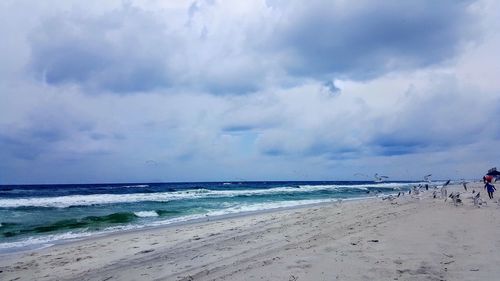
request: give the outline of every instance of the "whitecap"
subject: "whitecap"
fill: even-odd
[[[330,202],[337,202],[337,198],[329,199],[317,199],[293,201],[270,202],[260,203],[251,203],[238,205],[220,210],[209,211],[208,213],[183,216],[162,220],[151,221],[146,224],[131,224],[109,227],[103,230],[93,232],[86,230],[79,232],[69,232],[50,235],[46,235],[37,237],[28,237],[19,241],[0,243],[0,252],[7,252],[25,248],[38,249],[51,246],[62,241],[77,240],[91,236],[97,236],[114,232],[138,229],[149,227],[161,226],[176,223],[180,223],[213,216],[219,216],[235,214],[246,212],[251,212],[275,209]],[[134,213],[138,216],[145,215],[145,216],[154,214],[159,215],[154,211],[139,211]],[[359,198],[345,199],[347,201],[361,199]]]
[[[298,188],[295,186],[287,186],[264,189],[223,190],[210,190],[202,188],[169,192],[143,193],[115,194],[67,195],[69,196],[45,197],[18,198],[0,199],[0,208],[33,207],[51,207],[64,208],[72,206],[84,206],[106,204],[112,204],[142,202],[167,202],[175,200],[226,197],[245,196],[253,196],[283,194],[312,192],[319,191],[332,191],[339,190],[340,192],[350,190],[368,190],[368,188],[395,190],[401,187],[408,186],[410,184],[392,183],[384,183],[380,184],[344,185],[303,185]]]
[[[159,216],[157,212],[155,211],[137,211],[139,212],[134,212],[135,215],[139,217],[157,217]]]

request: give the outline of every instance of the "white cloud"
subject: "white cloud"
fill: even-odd
[[[137,2],[75,3],[38,2],[30,7],[27,2],[7,1],[2,3],[0,31],[9,39],[0,44],[0,104],[0,157],[4,159],[0,165],[2,183],[31,182],[161,181],[223,180],[352,179],[356,172],[382,172],[394,178],[416,178],[433,171],[441,177],[472,177],[493,165],[499,154],[489,148],[499,144],[500,85],[496,76],[500,69],[496,54],[500,46],[498,6],[495,1],[482,1],[468,5],[443,2],[438,14],[416,13],[417,18],[434,19],[443,26],[436,35],[452,32],[450,36],[434,39],[418,34],[400,37],[391,25],[377,25],[378,36],[370,37],[360,29],[391,11],[398,11],[406,4],[387,2],[383,5],[386,10],[369,17],[372,5],[354,6],[342,1],[345,19],[326,20],[335,10],[319,11],[316,4],[305,10],[296,8],[300,3],[260,1]],[[349,41],[349,25],[339,27],[339,22],[355,22],[358,39]],[[477,36],[468,34],[467,20],[455,26],[460,19],[469,19],[473,14]],[[385,39],[377,38],[385,31],[404,41],[387,45]],[[318,20],[325,24],[318,32],[302,37]],[[331,58],[312,52],[313,46],[325,42],[320,51],[331,52]],[[424,48],[405,49],[415,40],[429,44]],[[52,80],[39,79],[49,71],[58,77]],[[334,39],[325,34],[330,28],[338,33]],[[26,21],[18,21],[22,13],[31,13]],[[449,11],[456,19],[442,19]],[[365,25],[356,15],[367,15]],[[343,45],[337,48],[331,45],[340,39]],[[427,2],[409,4],[422,8]],[[404,13],[391,20],[413,15]],[[439,42],[439,51],[430,51]],[[412,27],[421,28],[417,19]],[[353,60],[359,54],[363,60]],[[367,46],[356,46],[361,41]]]

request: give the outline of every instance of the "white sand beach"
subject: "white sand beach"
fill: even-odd
[[[468,185],[469,192],[465,192],[462,186],[450,186],[448,193],[454,190],[462,192],[463,204],[455,206],[450,199],[432,198],[432,190],[421,193],[416,198],[406,194],[392,201],[379,198],[352,202],[333,203],[310,207],[249,215],[184,225],[123,233],[54,246],[46,249],[0,256],[0,280],[7,280],[500,280],[500,206],[495,199],[488,200],[480,182]],[[480,191],[487,204],[478,208],[473,206],[471,197],[473,189]]]

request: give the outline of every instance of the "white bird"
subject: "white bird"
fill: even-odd
[[[479,192],[474,196],[473,197],[473,202],[475,207],[481,207],[479,206],[483,204],[482,198],[481,200],[480,196],[480,192]]]
[[[462,200],[458,197],[460,197],[460,193],[458,192],[452,192],[449,197],[451,198],[455,206],[459,205],[457,204],[462,204]]]
[[[441,187],[441,198],[445,198],[445,202],[447,199],[447,190],[444,186],[442,189]]]
[[[384,200],[388,200],[392,202],[395,198],[393,195],[388,195],[390,196],[387,196],[381,199]]]
[[[414,186],[413,187],[413,194],[418,196],[420,192],[420,187]]]
[[[432,174],[427,174],[429,175],[424,176],[424,181],[431,183],[431,178]]]

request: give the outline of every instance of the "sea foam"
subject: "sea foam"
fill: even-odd
[[[155,211],[137,211],[139,212],[134,212],[135,215],[139,217],[157,217],[160,215]]]
[[[241,213],[270,210],[275,209],[292,207],[338,201],[338,199],[311,199],[307,200],[293,200],[277,202],[255,203],[243,204],[219,210],[214,210],[204,214],[196,214],[160,220],[152,221],[142,224],[127,224],[108,227],[100,231],[89,231],[86,229],[79,231],[45,235],[36,237],[34,236],[28,237],[18,241],[0,243],[0,252],[9,252],[24,248],[35,248],[37,249],[51,246],[64,241],[76,240],[92,236],[97,236],[127,230],[131,230],[168,225],[170,224],[179,223],[208,218]],[[157,211],[141,211],[133,213],[139,217],[158,216]],[[345,200],[355,200],[360,198],[351,198]]]
[[[14,198],[4,199],[0,199],[0,208],[35,207],[49,207],[64,208],[74,206],[84,206],[104,204],[112,204],[142,202],[166,202],[174,200],[224,197],[247,196],[272,195],[280,194],[301,193],[320,191],[342,192],[360,190],[368,191],[371,188],[383,190],[398,190],[403,185],[409,184],[391,183],[383,183],[381,184],[343,185],[310,185],[288,186],[265,189],[211,190],[202,188],[198,189],[169,192],[143,193],[115,194],[70,195],[66,196],[48,197]]]

